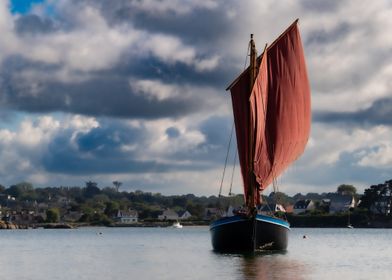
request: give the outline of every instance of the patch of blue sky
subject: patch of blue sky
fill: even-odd
[[[37,113],[31,113],[9,110],[5,110],[7,111],[3,111],[0,115],[0,130],[4,130],[5,129],[10,131],[15,132],[20,128],[20,124],[25,120],[29,120],[33,122],[37,121],[40,117],[46,116],[50,116],[51,117],[55,120],[62,122],[69,115],[66,113],[58,112],[54,112],[45,114]]]
[[[17,13],[20,14],[25,14],[29,12],[34,4],[36,4],[44,2],[46,0],[11,0],[10,3],[11,12],[15,14]]]
[[[0,115],[0,130],[4,130],[5,129],[11,131],[15,131],[19,128],[20,122],[27,118],[29,114],[28,113],[20,112],[9,110],[3,110],[1,114]]]

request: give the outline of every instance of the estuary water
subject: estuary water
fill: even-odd
[[[119,279],[289,279],[392,279],[392,229],[291,229],[288,249],[285,253],[243,255],[239,254],[219,254],[212,251],[208,227],[185,227],[181,229],[169,228],[82,228],[69,230],[59,229],[0,230],[0,279],[53,280],[92,279],[96,280]]]

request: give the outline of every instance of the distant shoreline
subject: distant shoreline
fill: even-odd
[[[74,223],[46,223],[24,224],[16,224],[9,222],[0,221],[0,229],[23,229],[34,228],[57,229],[69,229],[83,227],[94,227],[98,226],[111,227],[161,227],[159,228],[167,227],[171,227],[175,221],[169,221],[142,221],[130,224],[118,223],[104,224],[82,223],[72,222]],[[346,215],[292,215],[288,214],[287,219],[291,226],[291,228],[346,228],[348,224],[348,220]],[[351,217],[350,224],[355,228],[392,228],[392,219],[388,217],[383,217],[379,216],[375,217],[371,217],[361,214],[353,214]],[[182,226],[208,226],[211,221],[199,220],[192,221],[181,221]]]

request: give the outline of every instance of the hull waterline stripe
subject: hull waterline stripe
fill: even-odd
[[[278,225],[286,228],[290,230],[290,227],[288,223],[271,217],[261,215],[257,215],[256,218],[256,220],[267,223]],[[249,220],[246,218],[235,216],[233,217],[228,219],[224,221],[219,221],[219,220],[215,222],[210,225],[210,230],[218,226],[239,222],[245,222]]]
[[[289,223],[271,217],[259,215],[257,215],[256,218],[256,220],[260,221],[277,225],[282,226],[290,230],[290,226]]]
[[[248,221],[248,219],[241,217],[234,216],[233,218],[225,220],[226,221],[216,221],[210,225],[210,230],[218,226],[239,222],[244,222]]]

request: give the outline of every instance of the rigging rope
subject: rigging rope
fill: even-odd
[[[270,213],[273,214],[273,212],[268,201],[268,199],[265,195],[261,194],[261,196],[264,202],[265,201],[266,201],[266,205]]]
[[[234,174],[236,165],[237,155],[238,152],[236,151],[235,153],[233,166],[231,180],[229,194],[230,197],[233,193],[232,194],[232,189]]]
[[[250,51],[251,45],[249,41],[248,46],[247,52],[245,58],[244,67],[243,72],[246,68],[247,60],[248,56],[250,57]]]
[[[234,126],[234,121],[231,130],[228,146],[227,152],[226,155],[224,167],[221,181],[219,193],[219,197],[221,197],[223,183],[225,175],[225,171],[226,171],[228,157],[231,145],[232,138],[233,134]]]
[[[226,156],[225,161],[225,163],[222,176],[219,192],[219,196],[217,197],[221,197],[224,178],[227,165],[227,162],[231,144],[234,127],[234,120],[233,122],[232,128],[231,130],[229,142]],[[236,163],[237,151],[235,154],[233,169],[232,173],[231,180],[229,195],[231,195],[232,187],[233,180],[235,167]],[[245,58],[244,67],[244,71],[246,69],[247,59],[249,55],[250,46],[250,42],[248,45],[248,49]]]

